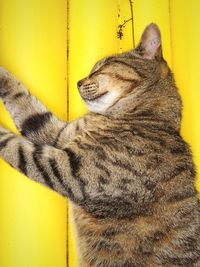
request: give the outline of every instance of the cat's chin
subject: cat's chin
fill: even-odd
[[[102,95],[102,96],[98,98],[93,100],[89,100],[85,99],[84,100],[88,108],[91,112],[102,114],[105,114],[109,107],[111,107],[118,97],[119,95],[120,94],[114,91],[113,91],[111,92],[107,92],[107,93]]]

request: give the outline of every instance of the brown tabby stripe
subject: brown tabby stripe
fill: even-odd
[[[143,72],[138,69],[135,68],[135,65],[134,67],[130,64],[124,61],[118,60],[114,60],[110,63],[114,62],[128,67],[134,70],[137,75],[142,78],[146,78],[146,77]]]
[[[78,132],[80,129],[79,122],[77,121],[75,128],[75,132]]]
[[[0,132],[0,136],[4,136],[8,133],[3,132]]]
[[[152,234],[152,235],[147,238],[149,241],[153,242],[157,242],[163,239],[164,239],[165,235],[166,237],[166,232],[164,233],[161,231],[157,231]]]
[[[161,138],[153,135],[148,135],[148,134],[141,131],[137,128],[135,128],[133,133],[132,131],[132,134],[142,138],[150,140],[150,141],[159,143],[160,145],[165,147],[166,146],[166,142]]]
[[[160,131],[165,133],[169,133],[167,134],[172,135],[178,138],[179,137],[181,141],[182,139],[178,131],[174,129],[169,126],[167,126],[163,123],[161,121],[162,125],[159,125],[157,120],[155,124],[151,124],[140,120],[138,120],[137,123],[137,125],[142,126],[140,127],[144,128],[149,131],[156,132]],[[151,122],[153,122],[152,120]],[[159,121],[160,123],[160,120]]]
[[[50,112],[44,112],[46,113],[36,114],[31,116],[24,121],[21,127],[22,130],[21,131],[22,135],[26,136],[27,135],[31,132],[35,132],[39,130],[44,127],[44,126],[50,119],[52,115],[52,113]]]
[[[157,184],[152,181],[148,180],[144,182],[144,186],[148,189],[147,190],[153,191],[155,189],[156,185]]]
[[[188,257],[186,252],[185,255],[175,256],[174,257],[169,255],[163,255],[161,259],[161,256],[160,259],[163,264],[167,264],[167,266],[185,266],[189,267],[194,265],[193,264],[199,261],[200,252],[198,255],[194,255],[198,253],[191,255],[191,253],[189,253]],[[172,265],[169,265],[170,264]]]
[[[109,240],[103,240],[95,242],[92,246],[92,249],[98,250],[98,251],[103,250],[110,251],[108,250],[112,251],[118,249],[118,250],[122,250],[122,247],[116,242],[112,242]]]
[[[98,178],[99,183],[102,184],[108,184],[109,182],[106,178],[101,175],[99,175]]]
[[[94,148],[95,147],[89,144],[86,144],[82,142],[78,141],[80,140],[75,139],[74,141],[78,147],[78,148],[83,149],[90,150],[88,149],[93,150]]]
[[[19,146],[18,150],[19,160],[18,167],[20,171],[26,175],[27,175],[27,164],[23,148],[21,147],[23,146]]]
[[[169,127],[162,127],[148,124],[148,126],[146,125],[142,125],[142,127],[147,129],[149,131],[155,133],[163,132],[168,134],[174,137],[176,142],[175,145],[176,146],[169,147],[170,152],[173,154],[183,154],[187,152],[188,151],[188,147],[187,145],[181,137],[178,132],[173,129]]]
[[[120,167],[121,168],[125,170],[127,170],[131,172],[135,171],[131,165],[127,163],[125,163],[120,160],[115,160],[117,161],[111,160],[108,161],[114,166]]]
[[[126,259],[125,263],[120,266],[121,267],[140,267],[138,266],[130,260],[131,261],[127,260]]]
[[[180,240],[179,241],[181,245],[182,246],[188,249],[186,250],[188,251],[194,251],[198,248],[198,244],[196,238],[194,237],[198,234],[199,230],[199,228],[197,233],[197,231],[193,234],[195,235],[191,235],[187,236]],[[199,254],[200,256],[200,250],[197,250],[197,251]]]
[[[97,258],[93,256],[94,257],[90,260],[90,264],[91,266],[100,267],[109,267],[107,266],[112,267],[140,267],[136,265],[134,264],[136,263],[134,263],[130,260],[131,261],[127,260],[123,263],[118,263],[120,262],[116,263],[116,262],[112,264],[111,264],[106,260],[101,260],[101,261],[97,263]],[[118,250],[117,253],[118,254],[119,254],[122,252]],[[139,266],[141,267],[143,266]],[[94,265],[95,264],[97,265]]]
[[[164,125],[162,126],[170,124],[170,121],[166,119],[165,121],[162,117],[162,119],[159,117],[157,116],[156,118],[154,115],[149,117],[144,116],[144,117],[139,115],[140,113],[137,115],[138,114],[134,114],[134,121],[138,122],[137,123],[137,124],[141,124],[143,125],[145,124],[148,129],[148,125],[146,125],[147,121],[149,124],[149,122],[154,123],[156,124],[161,123]],[[129,119],[124,119],[125,121],[129,121]]]
[[[192,190],[189,190],[185,192],[184,191],[182,192],[177,192],[175,193],[171,196],[170,197],[168,200],[168,202],[175,202],[184,200],[188,198],[195,197],[196,195],[196,191],[194,189],[190,189]]]
[[[25,95],[27,95],[23,92],[18,92],[20,93],[17,93],[12,97],[16,100],[24,96]]]
[[[53,144],[53,146],[55,146],[56,148],[56,146],[63,131],[65,130],[68,125],[66,122],[66,125],[63,126],[58,133]]]
[[[69,148],[65,148],[64,151],[66,152],[68,156],[71,169],[72,175],[75,176],[76,176],[80,169],[81,164],[80,157],[81,156],[77,156],[73,150]]]
[[[56,160],[54,158],[50,158],[49,161],[49,163],[53,172],[54,176],[58,179],[59,183],[66,189],[66,184],[64,184],[63,178],[58,168],[58,166]]]
[[[1,92],[0,94],[0,97],[4,98],[8,96],[9,96],[9,92],[3,91],[5,92]]]
[[[33,160],[37,169],[43,178],[46,184],[47,185],[51,188],[54,189],[54,185],[53,182],[52,182],[50,177],[45,169],[42,164],[40,160],[39,155],[42,154],[42,148],[44,147],[36,145],[35,146],[35,150],[32,155],[33,156]]]
[[[90,79],[94,74],[98,74],[101,73],[102,69],[106,68],[105,67],[105,66],[109,66],[110,64],[110,62],[105,62],[105,64],[100,67],[96,70],[91,72],[89,76]]]
[[[79,183],[82,194],[85,200],[87,194],[86,194],[85,190],[85,186],[87,185],[86,181],[83,180],[78,173],[81,166],[81,160],[80,156],[77,156],[73,150],[69,148],[65,148],[64,151],[67,153],[70,165],[71,173],[74,179]]]
[[[88,266],[96,266],[97,258],[96,259],[95,255],[91,255],[93,256],[89,259],[89,263],[90,265]]]
[[[83,143],[81,143],[77,140],[74,141],[80,149],[88,150],[93,151],[96,153],[98,159],[102,159],[100,160],[105,161],[107,157],[106,153],[102,147],[97,145],[94,146],[94,145]]]
[[[12,136],[10,137],[9,137],[6,139],[2,141],[0,141],[0,152],[3,148],[7,147],[6,146],[9,142],[10,141],[14,139],[16,137]]]
[[[119,235],[119,230],[115,228],[111,227],[107,228],[107,229],[103,231],[101,235],[104,237],[109,238],[111,238],[117,235],[118,233]]]
[[[143,245],[139,246],[138,249],[139,254],[142,254],[142,257],[150,257],[153,253],[151,248],[146,246],[145,245],[144,243]]]
[[[97,218],[101,219],[108,218],[115,218],[119,219],[123,218],[123,219],[127,218],[131,218],[135,216],[137,214],[146,214],[147,212],[147,208],[149,207],[145,207],[141,208],[135,207],[135,203],[137,200],[137,196],[130,196],[126,196],[130,198],[127,201],[124,196],[120,197],[116,197],[111,199],[110,196],[107,196],[105,194],[103,199],[99,199],[95,198],[96,199],[88,199],[87,206],[85,206],[85,209],[90,212]]]
[[[109,266],[110,265],[109,261],[105,260],[101,260],[101,261],[97,263],[95,267],[97,266],[98,267],[102,267]]]
[[[190,170],[192,172],[194,171],[193,168],[192,168],[189,166],[185,164],[181,164],[177,166],[176,166],[172,172],[166,177],[165,176],[163,181],[166,182],[167,182],[179,175],[183,172],[188,171],[186,170]]]
[[[6,78],[1,77],[0,84],[0,90],[1,88],[0,93],[0,97],[4,98],[5,97],[9,95],[9,90],[6,90],[4,89],[9,87],[8,82],[9,84],[9,80]]]
[[[66,193],[64,195],[68,197],[73,201],[77,203],[78,201],[75,197],[72,191],[71,187],[69,187],[69,185],[65,183],[64,182],[63,178],[58,168],[57,163],[55,159],[51,158],[50,160],[49,158],[49,163],[53,172],[54,176],[56,177],[63,188],[65,189]]]
[[[170,150],[171,154],[177,154],[175,155],[187,153],[188,149],[188,147],[186,143],[182,140],[176,140],[176,144],[174,146],[170,147]]]
[[[95,146],[95,151],[97,155],[97,157],[103,161],[106,161],[107,157],[106,151],[100,146]]]
[[[139,117],[144,117],[146,120],[146,116],[148,120],[148,117],[152,117],[153,116],[154,118],[155,114],[153,111],[153,109],[147,109],[143,111],[140,111],[134,114],[135,119],[136,118]],[[144,125],[144,121],[140,121],[143,123]],[[145,125],[146,127],[146,124]]]
[[[117,78],[117,79],[122,81],[134,83],[133,82],[135,83],[136,86],[139,82],[139,81],[135,79],[130,79],[126,78],[123,76],[119,74],[115,73],[109,73],[108,72],[109,76]]]
[[[120,64],[130,68],[134,70],[137,74],[138,76],[142,78],[146,78],[146,77],[143,72],[142,72],[134,67],[130,64],[124,61],[118,60],[114,60],[106,62],[103,66],[102,66],[95,71],[90,74],[89,77],[90,78],[95,74],[101,73],[102,69],[104,69],[106,65],[107,66],[108,66],[114,63]]]
[[[110,177],[110,171],[106,168],[108,167],[106,167],[99,162],[95,162],[95,166],[102,171],[104,171],[105,174],[109,177]]]

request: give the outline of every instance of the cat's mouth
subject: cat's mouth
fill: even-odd
[[[84,99],[82,100],[89,101],[94,101],[100,98],[108,93],[108,91],[107,91],[103,92],[103,93],[91,96],[82,96],[82,95],[80,96]]]

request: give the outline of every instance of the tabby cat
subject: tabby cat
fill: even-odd
[[[90,112],[82,118],[68,123],[61,121],[50,112],[34,97],[27,90],[22,84],[4,69],[0,68],[0,95],[22,136],[18,136],[0,126],[0,156],[12,166],[32,179],[45,185],[71,200],[73,206],[79,246],[80,267],[150,267],[167,266],[200,267],[200,206],[197,193],[194,187],[195,169],[189,147],[180,135],[181,101],[171,71],[162,56],[161,37],[158,27],[152,23],[145,30],[137,47],[133,50],[122,54],[109,56],[97,62],[88,76],[78,82],[78,89]]]

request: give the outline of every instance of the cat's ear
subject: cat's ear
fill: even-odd
[[[150,23],[145,29],[143,33],[139,44],[136,48],[135,51],[139,54],[144,58],[149,59],[155,59],[159,60],[162,59],[162,53],[161,38],[161,34],[159,29],[157,25],[153,23]]]

